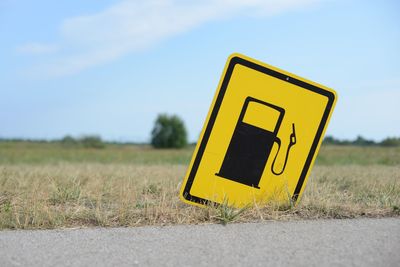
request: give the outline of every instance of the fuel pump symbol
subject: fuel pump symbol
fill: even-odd
[[[274,105],[251,97],[247,97],[243,106],[220,170],[216,175],[220,177],[241,183],[252,187],[259,188],[259,183],[268,160],[274,143],[278,143],[278,149],[271,166],[271,172],[275,175],[280,175],[284,172],[289,155],[291,147],[296,144],[295,124],[292,122],[292,131],[283,166],[280,171],[275,171],[274,166],[281,147],[281,140],[277,137],[285,112],[283,108]]]

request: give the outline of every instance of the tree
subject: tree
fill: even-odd
[[[396,146],[400,146],[400,138],[393,137],[389,137],[385,139],[381,142],[380,143],[381,146],[392,147]]]
[[[100,149],[105,147],[105,145],[102,140],[100,136],[94,135],[89,135],[87,136],[83,136],[80,140],[80,141],[85,148],[91,148]]]
[[[365,139],[365,138],[359,135],[355,141],[353,141],[354,146],[355,145],[362,146],[368,146],[375,145],[375,142],[372,140]]]
[[[67,135],[63,137],[60,141],[63,146],[69,147],[78,145],[79,143],[76,139],[69,135]]]
[[[328,145],[336,145],[341,144],[341,141],[337,139],[332,136],[326,136],[323,141],[323,144]]]
[[[187,144],[187,132],[183,121],[176,115],[170,116],[166,114],[159,114],[155,122],[154,127],[151,133],[151,144],[156,148],[184,148]]]

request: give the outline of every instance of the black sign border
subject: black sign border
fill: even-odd
[[[210,200],[205,199],[190,194],[190,190],[191,188],[206,147],[222,102],[231,77],[236,63],[281,80],[311,91],[327,97],[328,101],[314,140],[299,179],[292,197],[293,202],[296,202],[301,191],[304,181],[321,138],[335,100],[335,94],[331,92],[319,87],[279,72],[253,62],[247,60],[238,56],[235,56],[231,58],[228,66],[220,89],[209,119],[202,139],[183,191],[183,197],[189,201],[201,204],[214,203]]]

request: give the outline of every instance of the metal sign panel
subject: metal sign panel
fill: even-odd
[[[226,201],[231,205],[238,207],[261,201],[293,199],[295,202],[301,195],[320,146],[325,131],[336,101],[336,93],[331,89],[274,67],[239,54],[232,54],[228,60],[189,167],[180,192],[181,199],[189,204],[204,205],[209,202],[222,203]]]

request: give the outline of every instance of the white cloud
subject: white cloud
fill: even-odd
[[[16,51],[23,54],[42,54],[53,53],[57,51],[58,49],[59,48],[55,45],[51,44],[31,43],[26,43],[28,44],[21,45],[16,48]]]
[[[116,59],[126,54],[144,49],[162,40],[187,31],[206,22],[235,16],[239,14],[270,15],[309,5],[317,0],[206,0],[202,1],[164,0],[130,1],[126,0],[112,6],[98,13],[89,15],[75,17],[64,20],[60,27],[60,41],[56,44],[28,44],[20,47],[19,51],[32,52],[45,52],[45,48],[60,47],[60,51],[52,62],[44,63],[40,68],[35,67],[36,72],[33,76],[44,75],[52,77],[73,74],[96,65],[105,63]]]

